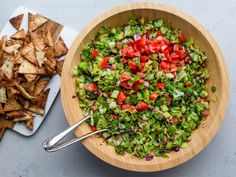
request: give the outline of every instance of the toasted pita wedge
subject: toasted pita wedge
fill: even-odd
[[[23,28],[22,30],[18,31],[10,37],[11,39],[20,40],[25,40],[26,36],[26,34]]]
[[[37,65],[37,60],[35,56],[33,43],[28,43],[30,44],[25,44],[24,46],[21,50],[21,55],[33,64],[36,65]]]
[[[16,98],[8,98],[4,108],[3,110],[4,112],[17,111],[22,109],[22,106],[14,99]]]
[[[13,86],[8,86],[7,89],[7,94],[8,98],[14,97],[15,96],[19,94],[20,94],[19,90],[18,90]]]
[[[52,31],[48,28],[47,27],[43,34],[43,37],[46,45],[50,47],[53,47],[54,45],[52,36],[51,32]]]
[[[36,74],[24,74],[25,77],[28,82],[32,82],[36,80],[37,76]]]
[[[44,60],[45,66],[46,66],[50,67],[54,72],[56,69],[56,59],[54,58],[45,58],[45,62]],[[47,69],[47,68],[46,67],[46,69]]]
[[[9,58],[8,56],[8,58],[3,64],[1,68],[1,69],[6,77],[10,80],[14,79],[13,78],[13,74],[14,62],[14,58],[10,56]]]
[[[35,96],[41,93],[44,89],[48,83],[49,81],[49,77],[48,79],[40,80],[36,83],[34,93]]]
[[[54,48],[52,47],[48,47],[44,49],[46,59],[47,58],[55,58],[56,54],[56,52]]]
[[[6,93],[6,89],[7,88],[4,87],[0,88],[0,103],[6,103],[7,99]]]
[[[48,76],[51,76],[55,74],[55,72],[50,66],[46,65],[45,66]]]
[[[45,52],[43,51],[37,51],[35,52],[37,61],[40,68],[41,68],[44,62],[45,57],[43,56],[45,56]]]
[[[35,82],[25,82],[21,83],[21,86],[31,95],[35,94],[34,93],[35,87]]]
[[[1,59],[3,52],[4,47],[5,49],[7,39],[7,35],[5,35],[1,38],[0,43],[0,59]]]
[[[19,68],[18,73],[23,74],[35,74],[46,75],[47,73],[45,67],[43,67],[39,68],[34,65],[26,60],[23,60]]]
[[[3,111],[2,103],[0,103],[0,114],[1,114],[5,113]]]
[[[16,88],[23,94],[21,95],[27,99],[31,100],[32,101],[36,99],[35,97],[30,95],[24,88],[25,87],[23,87],[17,83],[15,83]]]
[[[10,22],[17,31],[18,29],[19,31],[20,27],[24,14],[21,14],[17,16],[12,18],[9,20]]]
[[[39,27],[41,26],[49,20],[43,17],[38,15],[34,15],[30,13],[28,13],[28,29],[30,32],[35,30]]]
[[[9,54],[13,54],[12,53],[16,54],[18,51],[18,49],[22,46],[19,44],[15,44],[4,48],[4,51]]]
[[[7,79],[4,74],[2,70],[0,68],[0,87],[2,84],[3,80],[6,80]]]
[[[34,120],[33,118],[26,120],[26,123],[25,124],[28,129],[33,130]]]
[[[18,117],[13,119],[13,122],[19,122],[26,121],[34,118],[33,117],[33,116],[27,113],[24,113],[26,114],[22,117]]]
[[[13,121],[8,120],[3,117],[0,117],[0,141],[3,136],[4,132],[6,128],[13,128],[15,124]]]
[[[61,61],[57,61],[56,67],[56,71],[60,76],[61,74],[64,62],[64,60],[59,60]]]
[[[19,58],[15,58],[14,64],[18,64],[17,65],[21,64],[24,59],[22,59],[24,58],[20,56]]]
[[[63,40],[60,36],[57,42],[56,41],[55,49],[56,53],[56,57],[59,57],[67,54],[68,50],[68,49]]]
[[[23,104],[24,109],[28,109],[30,105],[30,102],[27,100],[25,100],[24,105]]]
[[[35,48],[37,51],[41,51],[44,50],[44,49],[46,46],[45,42],[41,34],[39,34],[35,32],[31,32],[30,35],[33,45],[34,43]]]
[[[27,31],[25,40],[24,41],[25,43],[29,43],[34,41],[33,40],[32,41],[30,33],[31,32]]]
[[[31,105],[28,109],[28,110],[38,114],[43,115],[45,111],[44,110],[44,109],[36,105]]]
[[[37,72],[37,67],[31,63],[27,60],[23,59],[23,60],[19,68],[18,73],[25,74],[36,74]]]
[[[11,112],[10,112],[6,114],[8,119],[19,118],[20,117],[24,117],[26,114],[22,111],[13,111]]]
[[[37,97],[37,98],[35,102],[34,101],[35,105],[36,105],[43,108],[45,107],[47,100],[47,99],[50,89],[49,89],[42,91]]]

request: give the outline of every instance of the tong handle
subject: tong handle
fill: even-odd
[[[44,146],[44,142],[43,145],[44,149],[48,152],[54,152],[64,148],[75,143],[84,139],[93,135],[104,131],[108,131],[108,129],[102,129],[100,130],[94,131],[81,136],[77,138],[74,138],[68,141],[57,145],[49,148],[47,147],[46,149]]]
[[[77,138],[74,138],[66,142],[59,144],[60,140],[61,140],[68,134],[72,131],[76,129],[78,127],[84,122],[92,116],[89,115],[80,120],[75,124],[57,135],[56,135],[53,137],[44,141],[42,145],[45,150],[49,152],[53,152],[59,150],[77,142],[93,135],[104,131],[108,131],[108,129],[103,129],[91,132],[81,136]]]

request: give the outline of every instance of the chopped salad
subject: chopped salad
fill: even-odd
[[[207,98],[206,81],[209,76],[206,66],[206,62],[207,58],[202,51],[195,47],[193,40],[187,41],[181,31],[177,29],[167,27],[162,19],[158,19],[147,21],[142,18],[131,18],[127,25],[120,27],[102,27],[92,42],[85,47],[81,55],[81,63],[73,68],[73,74],[76,79],[76,92],[80,102],[80,105],[85,115],[90,114],[92,117],[89,123],[92,131],[107,128],[111,131],[102,133],[102,135],[108,144],[113,145],[118,154],[123,154],[127,152],[137,157],[144,158],[149,161],[155,156],[166,156],[171,151],[178,151],[185,146],[190,139],[192,133],[201,123],[204,118],[209,114],[208,109],[209,102]]]

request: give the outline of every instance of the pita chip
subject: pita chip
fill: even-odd
[[[11,39],[20,40],[25,40],[26,36],[26,34],[23,28],[22,30],[18,31],[10,37]]]
[[[15,55],[18,51],[18,49],[22,46],[19,44],[13,44],[13,45],[5,47],[4,50],[6,53],[11,54],[14,52]]]
[[[40,68],[41,68],[44,62],[45,59],[44,55],[45,57],[45,52],[43,51],[37,51],[35,52],[37,61]]]
[[[38,15],[34,15],[30,13],[28,13],[28,29],[30,32],[35,30],[41,26],[49,20],[43,17]]]
[[[23,109],[22,108],[22,106],[13,98],[8,98],[8,99],[3,110],[5,112],[15,111]]]
[[[44,109],[36,105],[32,105],[27,109],[30,111],[38,114],[43,115],[45,111],[44,110]]]
[[[34,46],[37,51],[41,51],[44,50],[44,49],[46,46],[45,42],[41,34],[39,34],[35,32],[31,32],[30,34],[31,40],[34,45]]]
[[[28,44],[25,44],[21,50],[21,55],[33,64],[36,65],[37,65],[37,60],[35,56],[33,43],[32,42]]]
[[[68,49],[63,40],[60,36],[59,38],[55,45],[56,57],[59,57],[67,54],[68,50]]]
[[[59,60],[61,61],[57,61],[56,68],[56,72],[60,75],[61,75],[64,62],[64,60]]]
[[[7,99],[6,93],[6,89],[7,88],[4,87],[0,88],[0,103],[6,103]]]
[[[37,76],[36,74],[24,74],[25,77],[28,82],[32,82],[36,80]]]
[[[13,74],[14,62],[14,58],[10,56],[9,58],[8,56],[8,58],[3,64],[1,68],[2,71],[6,77],[10,80],[14,79],[13,78]]]
[[[20,15],[14,17],[9,20],[9,21],[13,26],[17,31],[18,29],[19,31],[20,27],[24,14],[20,14]]]
[[[35,96],[41,93],[44,89],[48,83],[49,81],[49,79],[43,79],[45,80],[40,80],[36,83],[34,93]]]

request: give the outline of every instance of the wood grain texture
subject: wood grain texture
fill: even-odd
[[[84,146],[88,149],[95,155],[108,163],[121,168],[133,171],[143,171],[147,172],[164,170],[181,164],[187,161],[193,157],[207,145],[216,133],[220,126],[224,118],[224,114],[227,107],[229,95],[229,81],[223,55],[215,41],[208,31],[193,18],[179,10],[165,5],[154,3],[130,3],[112,9],[95,18],[92,22],[79,33],[68,53],[66,57],[62,73],[61,91],[63,107],[69,124],[72,125],[83,117],[82,113],[80,109],[78,100],[72,97],[75,93],[75,79],[71,77],[72,68],[80,63],[80,54],[83,46],[91,41],[101,26],[119,26],[127,23],[132,16],[144,16],[150,20],[156,18],[161,18],[170,23],[173,27],[181,29],[187,39],[193,38],[205,53],[208,57],[207,67],[210,74],[210,78],[208,82],[209,100],[213,97],[210,88],[214,84],[217,88],[217,92],[213,95],[218,98],[217,102],[210,102],[210,114],[202,124],[201,127],[194,132],[190,141],[185,149],[181,149],[178,153],[174,152],[169,153],[169,158],[156,157],[151,161],[147,161],[144,159],[139,159],[129,154],[122,156],[116,154],[113,147],[104,143],[103,144],[103,139],[96,136],[89,138],[83,141]],[[74,133],[78,136],[91,130],[88,125],[84,124]]]

